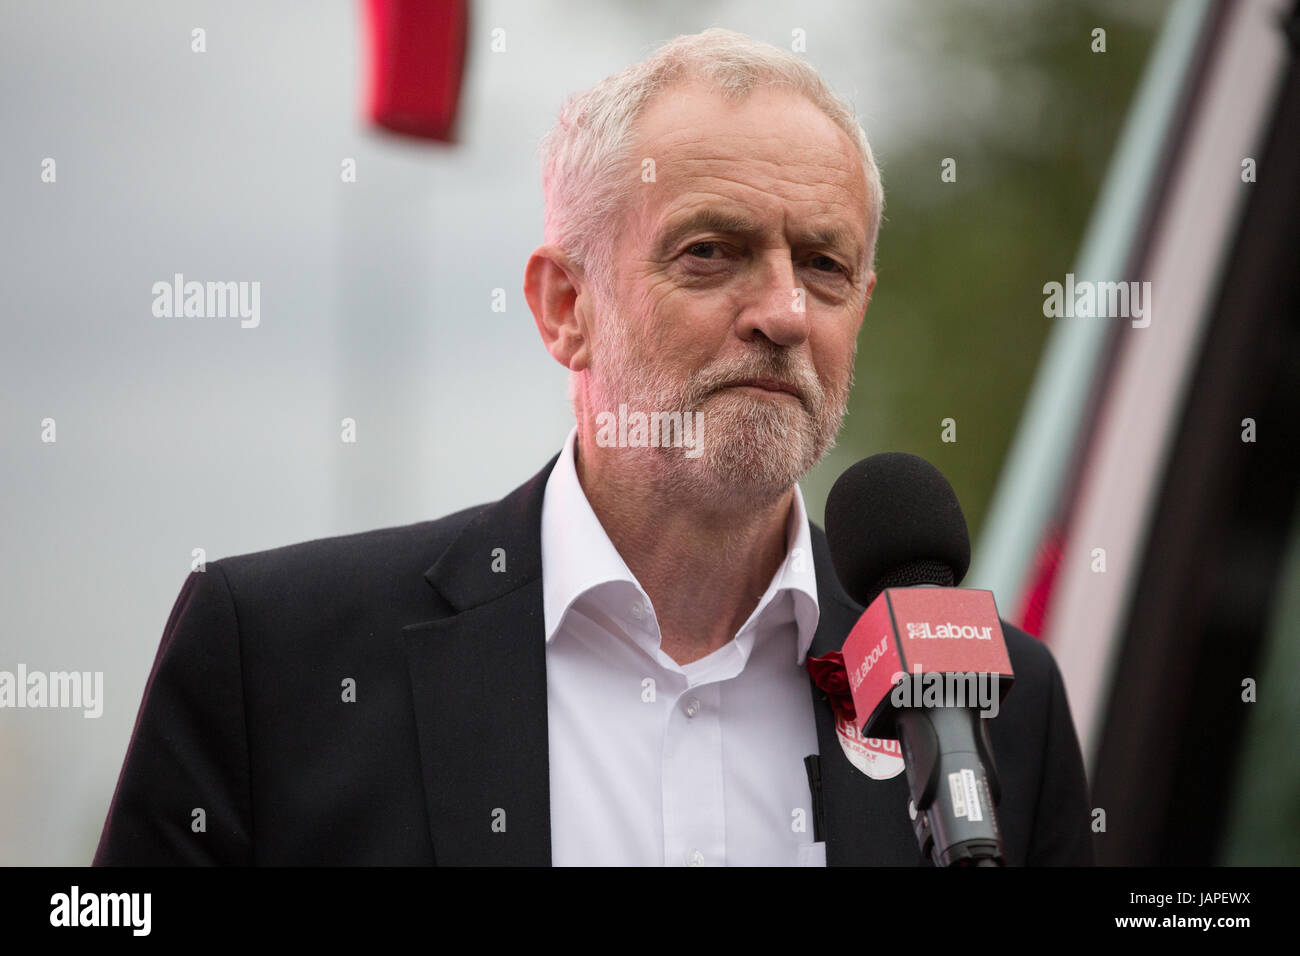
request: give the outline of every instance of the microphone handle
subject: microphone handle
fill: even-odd
[[[895,713],[900,735],[911,797],[909,811],[922,853],[931,857],[936,866],[1003,865],[1003,849],[995,809],[1000,793],[985,721],[973,708],[937,707],[899,708]]]

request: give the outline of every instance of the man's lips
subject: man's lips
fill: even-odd
[[[764,378],[749,379],[741,380],[728,384],[727,388],[739,388],[744,387],[753,388],[776,393],[784,393],[801,400],[801,396],[798,390],[793,384],[776,379]]]

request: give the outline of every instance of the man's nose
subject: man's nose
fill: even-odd
[[[786,347],[796,346],[808,338],[809,328],[806,306],[806,290],[796,282],[792,260],[788,250],[773,250],[759,260],[753,279],[752,302],[741,314],[737,331],[742,340],[749,341],[757,331],[775,344]]]

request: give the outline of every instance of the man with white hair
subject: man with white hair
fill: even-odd
[[[806,659],[839,649],[861,610],[836,583],[822,531],[809,522],[797,482],[831,447],[845,413],[860,326],[876,280],[872,266],[884,195],[871,149],[853,114],[799,57],[732,32],[714,30],[678,39],[569,102],[543,145],[547,228],[525,271],[524,289],[546,349],[568,369],[576,423],[558,457],[506,499],[429,522],[224,559],[188,579],[167,626],[95,862],[364,863],[671,865],[924,864],[910,825],[901,759],[859,760],[805,669]],[[1017,684],[990,728],[1003,790],[999,813],[1007,862],[1034,865],[1091,863],[1084,774],[1059,674],[1045,647],[1010,626],[1006,632]],[[820,778],[805,771],[808,755],[820,755]]]

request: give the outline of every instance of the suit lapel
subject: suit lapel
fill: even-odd
[[[440,865],[551,865],[549,778],[544,627],[541,570],[541,510],[545,484],[558,455],[528,483],[475,515],[425,577],[451,609],[450,615],[406,626],[403,634],[410,673],[427,806],[436,862]]]
[[[921,856],[907,812],[908,792],[905,772],[887,780],[872,780],[850,763],[839,742],[829,701],[810,678],[820,751],[827,864],[831,866],[918,866],[928,862]],[[811,530],[821,617],[808,655],[818,657],[840,649],[863,610],[843,591],[833,566],[824,532],[814,525]]]

